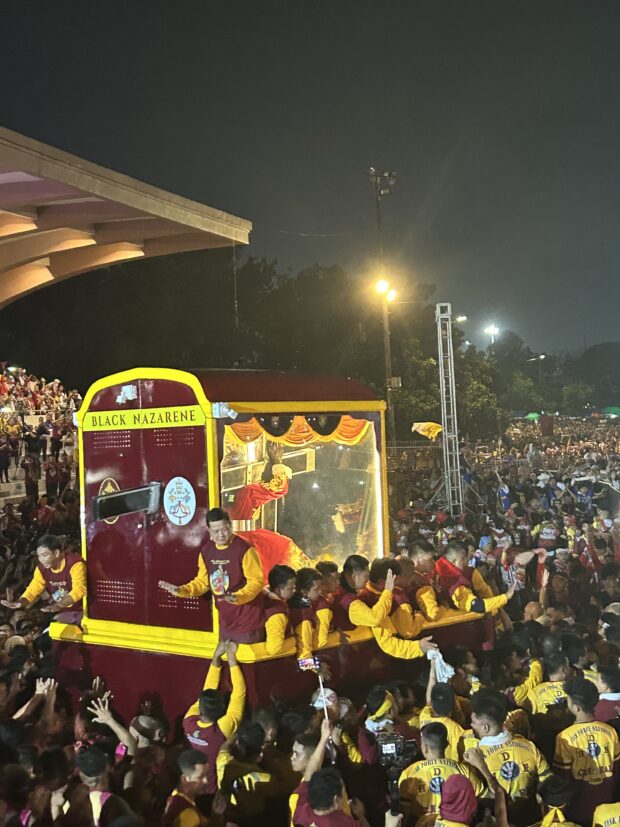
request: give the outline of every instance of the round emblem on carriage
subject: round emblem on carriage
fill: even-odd
[[[196,497],[195,492],[190,482],[182,477],[178,476],[171,479],[166,486],[164,493],[164,510],[169,520],[176,525],[181,526],[187,525],[194,517],[196,510]]]

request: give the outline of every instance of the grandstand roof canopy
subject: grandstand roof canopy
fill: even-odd
[[[249,243],[251,222],[149,185],[0,127],[0,308],[31,291],[87,271],[130,259]]]

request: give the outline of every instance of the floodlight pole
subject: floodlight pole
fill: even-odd
[[[388,440],[394,448],[396,444],[395,414],[392,397],[392,375],[391,342],[389,319],[389,301],[386,292],[381,296],[382,302],[382,314],[386,395]],[[367,172],[372,187],[376,210],[377,240],[377,249],[382,278],[384,274],[384,251],[383,222],[381,202],[383,197],[390,195],[396,179],[396,173],[392,171],[379,173],[374,167],[370,167]]]
[[[463,512],[463,494],[460,464],[454,362],[452,335],[452,311],[450,303],[437,303],[436,308],[436,318],[438,341],[438,356],[440,384],[441,413],[444,468],[444,477],[443,486],[449,513],[453,516],[460,516]]]

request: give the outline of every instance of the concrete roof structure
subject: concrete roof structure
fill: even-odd
[[[131,259],[248,243],[252,226],[251,222],[149,185],[0,127],[0,308],[32,291],[82,273]]]

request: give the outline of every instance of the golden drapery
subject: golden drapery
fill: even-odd
[[[226,433],[229,438],[241,444],[245,444],[255,441],[264,434],[272,442],[294,447],[304,446],[315,442],[324,443],[336,442],[341,444],[353,446],[359,444],[364,438],[371,424],[369,420],[357,419],[345,414],[340,419],[339,423],[332,433],[326,436],[318,433],[309,425],[304,416],[294,416],[289,430],[281,436],[274,436],[264,429],[256,418],[240,423],[235,423],[226,426]]]

